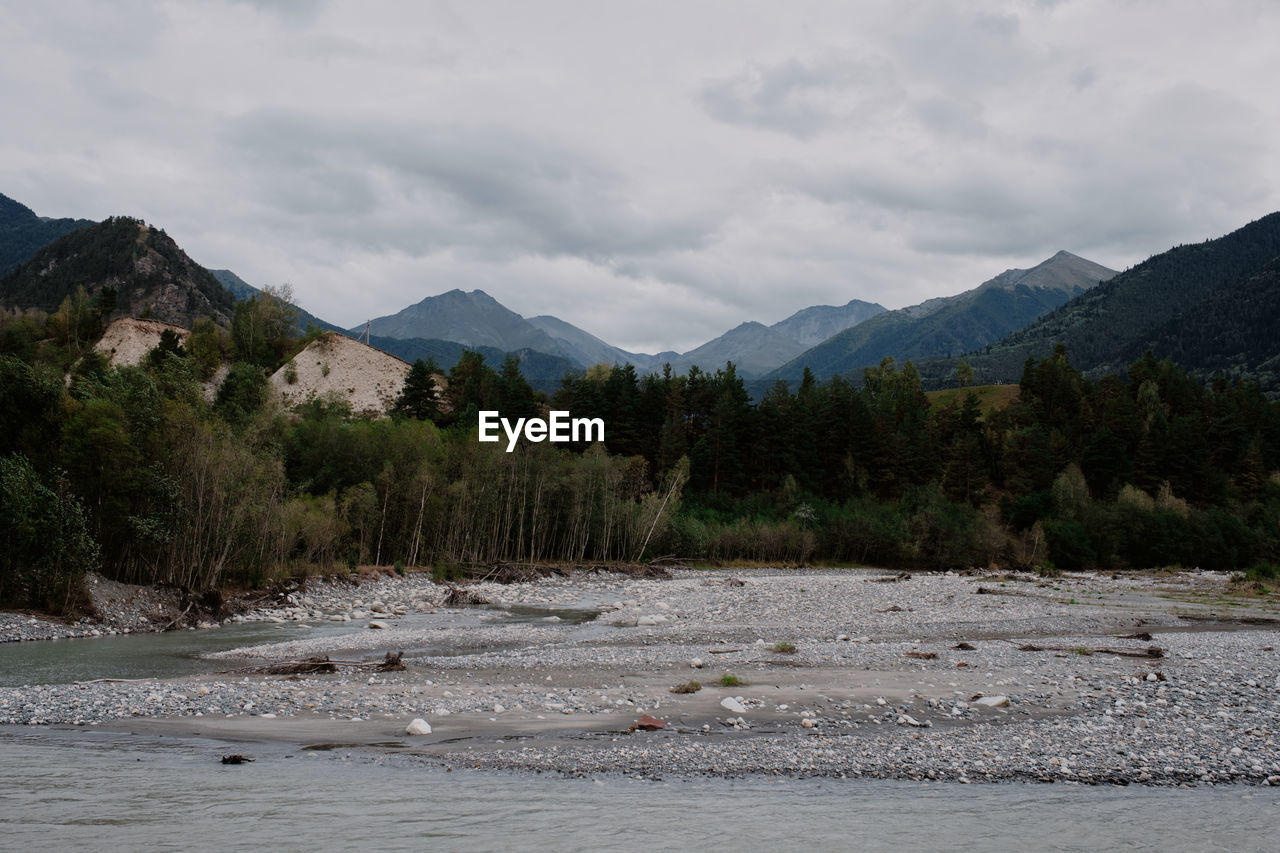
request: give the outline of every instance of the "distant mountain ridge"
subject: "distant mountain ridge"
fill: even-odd
[[[530,349],[553,355],[565,356],[573,359],[573,355],[546,333],[481,290],[465,291],[456,289],[434,296],[430,296],[393,314],[373,319],[367,324],[370,334],[391,338],[435,338],[454,341],[472,348],[487,346],[507,351]],[[347,330],[353,337],[364,334],[366,325],[361,325]]]
[[[806,347],[811,347],[835,335],[887,311],[882,305],[855,299],[842,306],[817,305],[804,308],[787,318],[772,325],[771,329],[788,337]]]
[[[900,360],[957,354],[985,347],[1116,274],[1113,270],[1065,251],[1061,251],[1031,269],[1010,269],[971,290],[953,296],[937,298],[906,308],[881,313],[812,347],[769,374],[766,378],[799,379],[806,367],[821,378],[878,364],[885,356]]]
[[[886,310],[880,305],[854,300],[842,306],[811,306],[771,326],[749,321],[684,354],[671,351],[654,354],[636,353],[621,349],[559,318],[547,314],[525,319],[480,289],[469,292],[455,289],[423,300],[398,312],[369,321],[370,333],[384,339],[432,339],[454,341],[472,348],[491,347],[504,351],[531,350],[567,359],[582,369],[597,364],[632,364],[641,372],[658,371],[668,362],[676,372],[686,372],[693,364],[712,372],[731,360],[745,377],[764,373],[805,350],[810,341],[819,340],[831,330],[839,331]],[[347,330],[350,335],[363,335],[364,325]]]
[[[1254,221],[1222,237],[1195,244],[1178,246],[1152,257],[1058,307],[1049,314],[986,349],[965,356],[979,382],[1017,382],[1026,358],[1046,358],[1057,344],[1065,345],[1070,362],[1090,376],[1122,372],[1148,349],[1204,379],[1221,370],[1234,377],[1257,380],[1270,393],[1280,392],[1280,291],[1280,211]],[[922,374],[937,384],[954,371],[954,359],[940,359],[920,364]]]
[[[28,207],[0,193],[0,276],[3,276],[33,256],[42,248],[54,240],[76,230],[97,224],[90,220],[61,218],[55,219],[38,216]]]

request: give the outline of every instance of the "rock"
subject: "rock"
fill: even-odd
[[[694,657],[696,658],[691,659],[689,663],[690,667],[695,668],[703,668],[704,664],[703,659]]]
[[[436,716],[448,716],[451,712],[447,708],[443,707],[436,707],[432,713]]]
[[[380,629],[384,629],[388,626],[381,621],[373,620],[368,623],[367,628],[376,630]]]
[[[1002,695],[984,696],[973,700],[973,704],[994,708],[1009,707],[1011,703],[1009,697]]]
[[[652,615],[645,615],[640,617],[636,620],[636,624],[643,627],[659,625],[657,618]]]
[[[746,708],[736,699],[732,697],[726,697],[721,700],[720,705],[731,713],[740,714],[746,712]]]
[[[406,735],[428,735],[432,733],[432,728],[426,721],[420,718],[416,718],[406,727]]]
[[[801,726],[806,729],[812,729],[817,725],[817,721],[815,719],[806,717],[801,720]]]
[[[501,704],[495,704],[493,707],[493,714],[501,714],[505,712],[506,708]]]
[[[664,728],[668,724],[663,720],[647,714],[641,716],[639,720],[630,727],[630,731],[656,731]]]

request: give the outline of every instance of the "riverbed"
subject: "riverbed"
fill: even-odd
[[[274,748],[346,745],[410,765],[659,780],[811,778],[1187,787],[1237,786],[1268,790],[1280,784],[1280,664],[1276,596],[1238,589],[1224,573],[1194,572],[1053,578],[996,573],[899,575],[871,570],[678,571],[667,579],[582,574],[507,585],[479,583],[466,590],[468,606],[447,606],[460,596],[423,576],[347,582],[314,582],[285,600],[210,631],[10,644],[7,661],[54,656],[39,677],[12,677],[0,691],[0,724],[73,727],[162,738],[207,738]],[[110,677],[106,661],[59,670],[55,657],[83,649],[122,649],[134,674]],[[181,656],[181,673],[156,648],[175,641],[204,647],[202,654]],[[318,656],[337,660],[336,672],[271,673]],[[405,671],[380,672],[375,665],[389,652],[404,652]]]

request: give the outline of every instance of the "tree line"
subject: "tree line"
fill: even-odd
[[[779,382],[754,403],[734,367],[639,376],[632,366],[599,367],[567,375],[551,396],[531,390],[513,356],[495,368],[469,351],[446,374],[425,360],[414,364],[391,418],[360,419],[339,399],[318,399],[287,412],[271,399],[267,377],[307,342],[293,334],[287,299],[271,292],[237,304],[230,330],[203,322],[184,342],[171,335],[137,367],[108,367],[69,326],[71,315],[102,316],[90,301],[77,307],[75,293],[52,315],[6,313],[0,322],[0,598],[6,605],[74,609],[80,576],[92,569],[124,581],[173,583],[189,589],[262,584],[281,575],[364,566],[432,567],[445,577],[462,565],[500,561],[629,561],[669,554],[688,560],[750,560],[778,564],[823,562],[925,568],[991,566],[1114,570],[1175,564],[1266,571],[1280,556],[1280,409],[1250,384],[1219,380],[1204,386],[1168,362],[1144,355],[1123,375],[1090,381],[1071,365],[1064,350],[1026,363],[1016,403],[986,411],[975,393],[932,404],[913,365],[886,361],[865,371],[859,388],[839,376],[821,383],[808,371],[794,388]],[[515,452],[475,441],[476,412],[493,408],[510,418],[535,416],[550,407],[605,420],[605,442],[586,446],[521,443]],[[202,385],[225,359],[232,367],[211,399]]]

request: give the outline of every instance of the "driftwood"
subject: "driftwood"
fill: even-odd
[[[934,660],[938,658],[937,652],[928,652],[908,651],[904,654],[910,658],[922,660]]]
[[[377,665],[377,670],[382,672],[397,671],[404,671],[406,668],[402,661],[403,655],[403,651],[393,653],[388,651],[385,656],[384,661]]]
[[[236,765],[253,762],[255,759],[246,756],[242,754],[230,754],[221,757],[221,763],[225,765]]]
[[[284,662],[269,666],[265,670],[268,674],[279,675],[286,675],[332,673],[336,671],[336,664],[326,656],[317,656],[301,660]]]
[[[976,650],[976,647],[969,643],[962,641],[950,647],[955,650],[970,651]]]
[[[155,680],[148,678],[99,678],[85,681],[76,681],[72,683],[77,685],[84,684],[111,683],[132,683]]]
[[[1119,656],[1141,658],[1163,658],[1165,653],[1164,649],[1156,646],[1151,646],[1144,649],[1130,649],[1106,647],[1092,647],[1042,646],[1028,643],[1018,646],[1018,650],[1034,652],[1045,651],[1068,652],[1084,654],[1111,654]]]
[[[470,590],[459,587],[455,585],[451,585],[443,603],[447,607],[464,607],[490,604],[489,600]]]
[[[716,650],[709,650],[708,653],[711,654],[725,654],[739,652],[743,651],[743,649],[737,648],[738,649]]]

